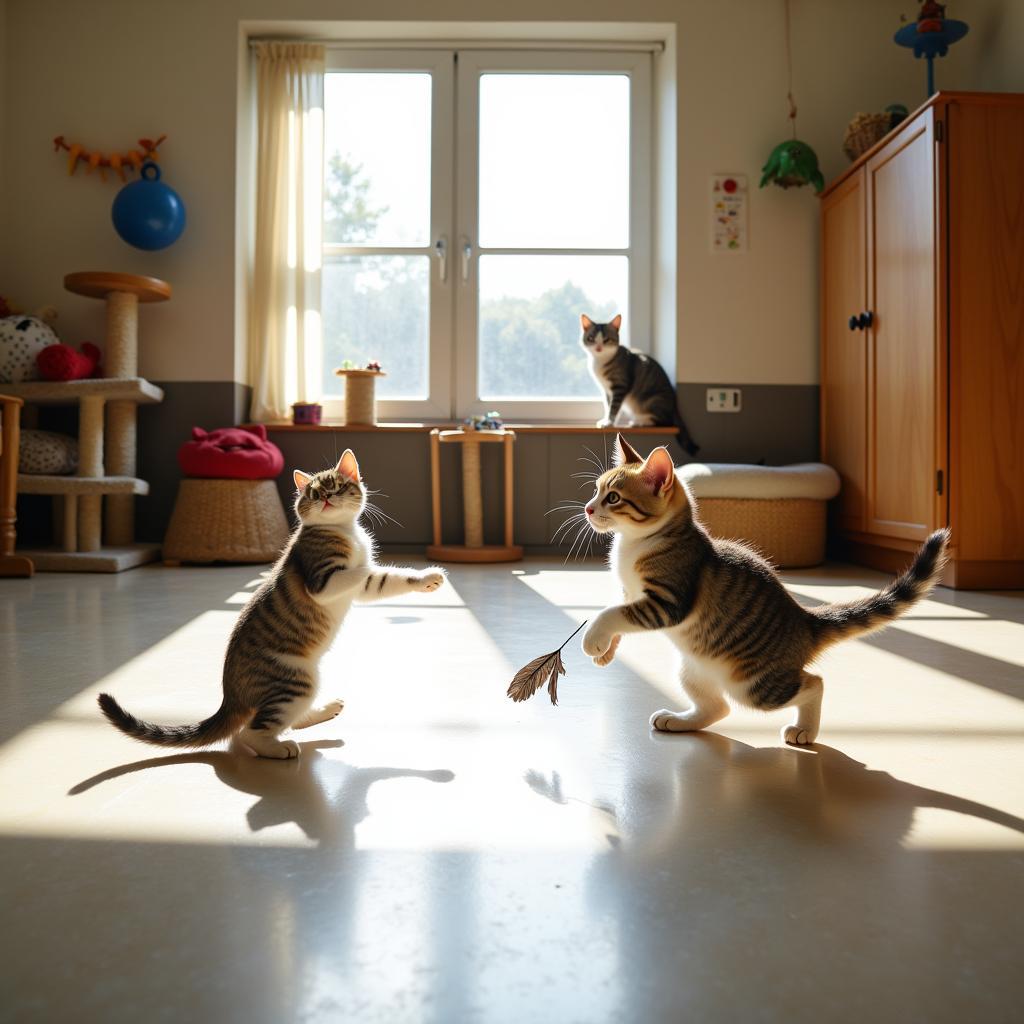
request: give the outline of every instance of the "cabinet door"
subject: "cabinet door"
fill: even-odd
[[[938,253],[936,204],[938,163],[934,151],[933,113],[929,108],[867,163],[868,299],[874,322],[867,331],[868,361],[868,431],[867,532],[912,540],[923,538],[934,526],[938,435],[936,392],[938,343],[936,308]]]
[[[821,308],[822,354],[822,460],[836,469],[841,479],[841,489],[832,510],[836,525],[845,530],[860,531],[864,529],[866,502],[866,385],[867,363],[865,331],[849,327],[850,316],[858,316],[867,308],[866,279],[864,173],[859,170],[822,201]]]

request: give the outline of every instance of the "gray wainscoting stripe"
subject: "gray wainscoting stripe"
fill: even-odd
[[[677,385],[679,406],[693,438],[701,448],[694,460],[704,462],[736,462],[778,465],[819,460],[819,385],[799,385],[731,384],[727,382],[704,383],[681,383]],[[740,413],[709,413],[706,409],[706,391],[714,387],[740,387],[742,391],[742,406]]]

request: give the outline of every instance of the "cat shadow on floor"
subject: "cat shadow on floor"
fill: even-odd
[[[220,781],[237,791],[259,797],[246,813],[248,827],[254,832],[295,822],[306,837],[320,845],[335,848],[354,848],[356,826],[369,816],[368,791],[377,782],[402,778],[413,778],[438,783],[453,781],[454,773],[446,769],[425,770],[382,767],[356,767],[342,761],[324,757],[321,751],[343,747],[343,740],[302,741],[300,758],[282,761],[254,757],[247,753],[228,750],[194,752],[147,759],[115,767],[90,777],[69,790],[68,796],[78,795],[99,785],[130,774],[155,768],[192,764],[205,764],[211,767]]]
[[[719,1017],[729,1020],[763,1019],[766,1012],[760,994],[783,983],[790,1006],[812,1006],[827,978],[828,1006],[843,1008],[836,1019],[1009,1019],[998,995],[1019,986],[1019,968],[1013,958],[996,956],[985,934],[1009,936],[1019,931],[1017,903],[1007,895],[1019,889],[1023,819],[980,802],[906,782],[820,743],[804,750],[772,745],[758,748],[711,731],[653,738],[658,757],[638,766],[613,796],[619,840],[591,861],[584,885],[588,907],[617,950],[614,976],[625,993],[645,993],[634,1019],[669,1020],[702,1016],[684,1012],[697,993],[713,987]],[[970,977],[969,997],[957,1003],[951,978]],[[643,987],[650,978],[678,978],[677,986],[663,991]],[[987,1013],[967,1010],[972,1000],[984,1003]],[[743,976],[745,984],[732,986],[722,980]]]

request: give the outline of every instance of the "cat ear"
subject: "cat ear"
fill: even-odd
[[[312,476],[300,470],[293,470],[293,478],[297,491],[302,491],[312,478]]]
[[[655,493],[666,495],[671,493],[675,480],[673,461],[666,447],[662,446],[653,450],[644,463],[642,474],[645,481]]]
[[[617,434],[615,448],[613,454],[613,461],[616,466],[627,464],[640,463],[644,461],[641,455],[625,440],[621,434]]]
[[[580,320],[581,326],[584,331],[589,330],[593,325],[593,321],[584,313],[580,313]]]
[[[621,314],[617,314],[610,322],[609,320],[609,325],[616,330],[620,329],[622,321],[622,317]]]
[[[355,482],[360,482],[360,474],[358,464],[355,456],[351,449],[346,449],[336,466],[336,472],[346,477]]]

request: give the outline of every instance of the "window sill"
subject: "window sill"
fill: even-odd
[[[358,433],[427,433],[435,429],[456,429],[461,425],[455,421],[421,422],[387,422],[374,425],[357,424],[349,425],[338,422],[327,422],[316,425],[296,424],[287,421],[263,423],[268,432],[335,432]],[[617,427],[597,427],[593,425],[560,423],[556,424],[530,423],[524,424],[510,422],[505,424],[505,428],[524,434],[572,434],[613,435],[621,431],[633,435],[661,435],[674,436],[678,430],[675,426]]]

